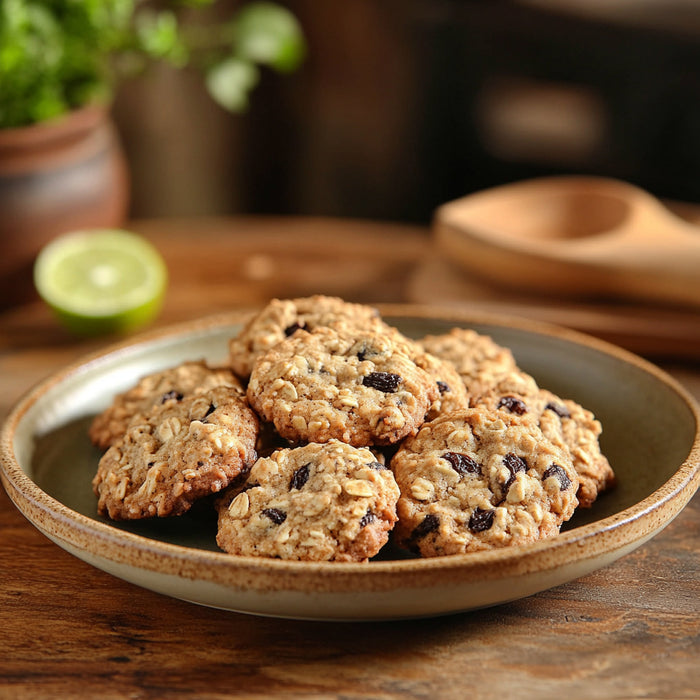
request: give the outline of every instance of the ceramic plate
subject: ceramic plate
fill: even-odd
[[[617,473],[619,486],[602,496],[589,511],[579,510],[558,537],[521,547],[432,559],[384,559],[367,563],[309,563],[234,556],[218,551],[215,542],[216,522],[210,511],[200,508],[178,518],[115,524],[98,516],[90,483],[100,455],[87,439],[86,430],[92,416],[109,404],[114,394],[131,386],[139,376],[192,358],[218,362],[226,358],[227,342],[245,318],[240,315],[219,316],[142,335],[68,367],[35,387],[14,408],[2,429],[2,482],[16,506],[39,530],[64,549],[104,571],[148,589],[204,605],[248,613],[304,619],[385,619],[438,615],[498,604],[561,584],[606,565],[638,547],[668,524],[692,497],[700,480],[700,414],[691,396],[664,372],[630,353],[577,333],[541,324],[418,307],[382,307],[385,318],[412,337],[445,332],[453,326],[471,327],[512,349],[521,368],[535,376],[540,385],[589,407],[603,423],[602,447]]]

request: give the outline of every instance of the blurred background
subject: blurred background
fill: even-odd
[[[355,0],[349,3],[288,0],[283,3],[299,17],[308,41],[308,59],[297,73],[281,76],[267,71],[244,115],[229,115],[205,96],[199,76],[160,68],[122,86],[116,108],[116,118],[131,167],[133,217],[268,213],[346,216],[426,223],[438,204],[486,187],[545,174],[574,173],[605,175],[630,181],[663,198],[700,202],[700,1],[690,0]],[[228,14],[238,3],[219,3],[216,11]]]

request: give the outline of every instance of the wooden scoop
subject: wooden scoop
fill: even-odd
[[[700,305],[700,229],[678,218],[647,192],[626,183],[606,178],[565,176],[531,180],[482,191],[448,203],[436,209],[433,225],[435,240],[440,251],[454,261],[504,287],[558,294]]]

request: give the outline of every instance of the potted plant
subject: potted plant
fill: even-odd
[[[222,18],[216,0],[176,0],[154,3],[137,0],[4,0],[0,4],[0,283],[0,309],[26,297],[32,262],[39,249],[54,235],[74,228],[119,226],[125,220],[129,198],[128,170],[110,114],[110,104],[122,81],[144,71],[153,61],[165,61],[179,68],[191,66],[201,70],[204,88],[223,107],[236,113],[244,110],[264,66],[282,72],[293,71],[304,58],[305,46],[302,32],[294,16],[282,6],[269,2],[243,2],[231,16]]]

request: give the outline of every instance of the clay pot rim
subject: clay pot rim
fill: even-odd
[[[44,148],[48,143],[65,140],[67,138],[76,138],[102,124],[109,113],[110,104],[96,102],[70,111],[56,118],[20,127],[0,128],[0,151],[7,150],[24,149],[29,147]]]

